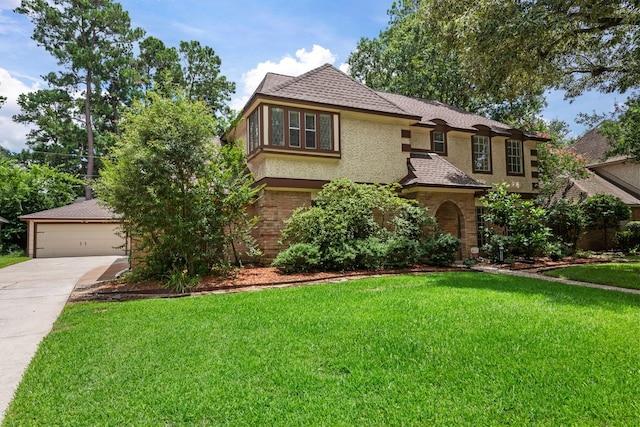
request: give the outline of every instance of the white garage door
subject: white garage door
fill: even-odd
[[[116,235],[118,224],[78,223],[65,223],[63,224],[37,224],[35,257],[40,258],[81,256],[116,255],[125,255],[125,248],[115,249],[124,244],[124,239]]]

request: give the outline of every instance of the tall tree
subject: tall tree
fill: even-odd
[[[123,130],[109,159],[105,164],[97,189],[101,198],[127,219],[123,226],[136,243],[140,254],[144,273],[157,278],[174,274],[179,277],[210,273],[215,264],[226,262],[235,242],[248,239],[248,231],[254,222],[246,216],[245,207],[252,202],[259,188],[252,188],[253,180],[246,172],[245,158],[241,146],[231,143],[221,147],[214,143],[215,122],[210,109],[204,102],[191,100],[182,93],[164,97],[150,91],[145,103],[137,102],[123,121]]]
[[[521,95],[513,95],[494,88],[490,90],[480,90],[469,76],[465,75],[461,52],[451,49],[438,26],[424,25],[425,2],[418,0],[406,0],[393,3],[389,12],[389,22],[387,28],[381,32],[377,39],[362,38],[348,60],[351,75],[371,88],[388,91],[421,98],[434,99],[471,111],[487,115],[497,120],[513,111],[534,108],[539,112],[544,104],[542,89]]]
[[[2,226],[2,243],[7,246],[3,249],[9,249],[13,246],[18,246],[24,249],[26,244],[26,223],[19,220],[19,216],[70,204],[77,196],[83,181],[71,175],[60,171],[47,165],[33,165],[29,167],[25,167],[10,159],[0,157],[0,213],[11,222]]]
[[[66,90],[55,89],[43,89],[25,94],[21,94],[18,99],[18,104],[21,108],[21,113],[13,116],[14,122],[35,125],[27,134],[27,146],[33,151],[24,154],[30,161],[41,164],[47,163],[60,168],[67,172],[79,175],[87,175],[86,164],[83,160],[86,152],[86,133],[82,116],[83,101],[72,97]]]
[[[496,0],[421,0],[421,18],[425,26],[436,29],[448,47],[458,53],[466,75],[483,91],[503,91],[515,96],[550,87],[565,89],[570,98],[590,89],[606,92],[623,91],[637,86],[640,79],[640,48],[638,41],[640,34],[640,10],[636,2],[624,0],[528,0],[524,1]]]
[[[609,118],[602,123],[599,127],[599,132],[608,137],[611,147],[608,155],[622,155],[627,157],[640,164],[640,98],[636,96],[628,99],[613,118]]]
[[[128,13],[122,9],[121,5],[110,0],[22,0],[21,5],[15,11],[27,16],[35,26],[32,38],[53,55],[64,68],[56,78],[56,86],[72,92],[79,90],[83,91],[84,105],[83,112],[87,143],[86,195],[88,199],[92,197],[91,180],[95,173],[94,160],[94,93],[99,96],[114,80],[114,72],[123,68],[128,60],[132,59],[133,43],[143,35],[142,29],[132,29]]]

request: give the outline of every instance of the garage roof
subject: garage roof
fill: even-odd
[[[71,219],[84,220],[105,220],[118,219],[119,217],[109,209],[98,199],[93,199],[85,201],[77,202],[65,206],[43,211],[21,216],[20,220],[31,220],[46,219],[67,220]]]

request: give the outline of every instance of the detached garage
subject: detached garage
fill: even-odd
[[[69,257],[76,256],[126,255],[126,239],[118,235],[119,225],[119,219],[96,199],[78,202],[62,207],[21,216],[20,219],[27,222],[28,227],[27,244],[27,252],[30,257],[37,258]]]

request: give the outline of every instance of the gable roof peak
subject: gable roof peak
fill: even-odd
[[[324,105],[331,107],[346,108],[367,112],[395,115],[410,118],[414,120],[419,120],[419,116],[410,113],[348,75],[331,64],[327,63],[295,77],[290,77],[268,73],[265,78],[252,97],[252,100],[259,96],[278,98],[283,100]]]

